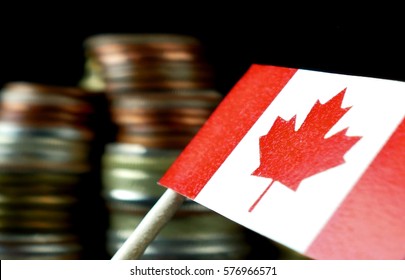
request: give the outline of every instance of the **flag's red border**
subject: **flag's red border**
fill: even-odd
[[[192,199],[194,199],[257,120],[297,71],[296,69],[272,66],[252,65],[247,72],[224,99],[205,124],[175,162],[169,169],[159,182],[160,185],[168,187]]]
[[[405,153],[405,119],[404,119],[389,139],[337,210],[308,249],[306,254],[317,259],[405,259],[405,167],[404,163]]]

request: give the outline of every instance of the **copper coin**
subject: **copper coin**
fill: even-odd
[[[181,69],[159,68],[155,68],[145,69],[140,70],[138,69],[119,69],[119,72],[117,69],[113,69],[103,72],[103,76],[106,82],[113,81],[134,81],[167,80],[183,80],[187,79],[192,80],[213,80],[213,73],[208,71],[194,71],[187,69]]]
[[[0,104],[0,120],[7,122],[22,123],[45,123],[43,122],[50,123],[54,125],[70,123],[71,124],[85,124],[90,123],[90,119],[86,117],[79,114],[72,114],[61,111],[49,110],[39,110],[28,108],[25,112],[15,108],[11,108],[4,106],[6,104]]]
[[[178,80],[170,80],[168,81],[137,82],[131,81],[133,82],[110,82],[106,84],[106,91],[111,92],[125,92],[137,90],[142,90],[149,89],[147,90],[162,89],[190,89],[213,88],[213,82],[209,81],[200,81]]]
[[[14,231],[19,232],[24,231],[33,232],[39,232],[43,231],[47,232],[52,231],[65,231],[73,228],[72,223],[58,220],[54,221],[48,221],[40,219],[36,220],[37,219],[17,220],[13,218],[11,219],[0,219],[0,230],[5,231]]]
[[[148,53],[152,54],[167,53],[173,52],[172,53],[180,52],[187,53],[198,53],[202,48],[202,46],[198,44],[194,45],[180,44],[169,44],[165,43],[157,44],[130,44],[118,42],[111,42],[109,43],[88,48],[86,50],[87,55],[94,57],[119,53]]]
[[[76,183],[71,185],[65,184],[48,184],[50,183],[40,181],[40,180],[28,182],[28,184],[19,182],[16,180],[8,180],[12,182],[7,184],[3,184],[5,183],[0,184],[0,193],[7,195],[13,195],[17,196],[24,195],[45,195],[72,194],[76,191],[79,184],[79,178]]]
[[[189,143],[193,136],[170,136],[163,138],[161,137],[133,136],[118,134],[116,138],[118,142],[138,144],[146,147],[157,148],[180,149],[185,147]]]
[[[78,96],[73,96],[69,95],[70,93],[48,91],[35,91],[37,86],[33,86],[30,84],[14,83],[6,84],[2,91],[2,103],[21,104],[40,105],[52,107],[53,106],[64,108],[64,107],[71,108],[80,108],[76,111],[92,112],[92,107],[89,101],[82,98]]]
[[[174,116],[178,116],[202,118],[208,118],[212,113],[213,109],[201,108],[176,108],[175,105],[186,105],[184,104],[174,104],[174,106],[167,106],[170,108],[163,108],[148,106],[143,106],[145,107],[140,106],[129,108],[111,108],[112,115],[145,115],[160,116],[165,117],[170,115]],[[191,104],[194,105],[196,104]]]
[[[55,105],[39,104],[33,104],[21,102],[12,101],[1,102],[1,106],[4,110],[20,112],[25,112],[29,113],[30,112],[43,113],[50,112],[66,114],[75,114],[81,116],[88,116],[93,113],[93,109],[88,106],[80,107],[80,106],[64,104]]]
[[[200,57],[193,52],[189,52],[181,50],[159,51],[141,50],[136,51],[126,52],[120,52],[104,54],[97,54],[96,58],[99,63],[105,67],[109,66],[116,65],[131,63],[140,63],[152,61],[199,61]]]
[[[179,133],[192,134],[196,134],[202,126],[200,125],[195,125],[173,124],[161,124],[139,124],[121,125],[118,129],[121,133],[126,134],[175,134]]]
[[[126,63],[122,63],[115,65],[110,65],[103,67],[100,71],[100,75],[107,77],[121,76],[127,73],[139,73],[139,75],[146,75],[142,73],[158,74],[159,72],[163,77],[165,73],[168,76],[176,74],[170,72],[178,71],[182,73],[186,73],[188,75],[194,74],[195,75],[204,75],[211,76],[213,72],[212,66],[203,61],[183,62],[185,61],[144,61],[141,63],[136,63],[130,62]]]
[[[181,93],[181,90],[177,93],[165,92],[152,92],[148,94],[144,92],[135,92],[115,95],[111,100],[110,103],[114,110],[117,109],[150,109],[148,108],[157,109],[175,109],[182,108],[180,109],[189,108],[196,109],[195,112],[208,109],[208,110],[213,111],[222,99],[222,96],[215,94],[215,92],[210,93],[209,91],[196,91],[193,93]]]
[[[171,125],[183,125],[200,126],[204,124],[208,119],[204,117],[170,114],[126,114],[114,114],[114,111],[112,115],[112,120],[116,123],[122,125],[150,124]]]
[[[5,85],[3,90],[23,93],[27,93],[38,94],[38,93],[45,94],[58,94],[78,98],[86,98],[92,95],[88,92],[80,88],[76,87],[58,86],[41,84],[37,83],[27,82],[21,81],[19,82],[10,82]]]
[[[123,34],[100,34],[94,35],[86,39],[84,43],[84,47],[91,49],[95,48],[99,48],[104,45],[116,44],[125,45],[127,44],[132,45],[139,45],[158,46],[161,48],[167,47],[166,48],[182,46],[199,46],[200,42],[195,38],[190,36],[179,34]]]
[[[38,205],[38,207],[34,208],[26,208],[31,206],[29,205],[22,204],[15,207],[15,205],[11,206],[7,205],[0,204],[1,208],[0,209],[0,220],[9,220],[16,219],[21,221],[25,220],[30,221],[39,220],[37,221],[60,222],[62,221],[67,222],[71,222],[73,217],[72,218],[72,214],[65,210],[61,209],[42,209],[47,207],[46,205],[42,208],[42,205]],[[23,207],[19,206],[23,205]]]
[[[72,205],[77,205],[78,201],[78,197],[71,195],[17,195],[19,196],[0,194],[0,207],[14,207],[18,206],[35,207],[43,207],[60,208],[64,208],[74,206]]]

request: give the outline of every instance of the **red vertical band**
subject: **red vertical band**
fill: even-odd
[[[309,256],[319,259],[405,259],[405,167],[404,163],[405,153],[405,122],[404,119],[387,142],[338,209],[306,252]]]

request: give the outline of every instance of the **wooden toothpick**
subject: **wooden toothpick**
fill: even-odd
[[[165,191],[165,192],[151,209],[145,216],[129,237],[115,254],[111,260],[132,260],[139,259],[143,254],[146,249],[160,231],[170,220],[182,204],[185,199],[185,197],[170,189]]]

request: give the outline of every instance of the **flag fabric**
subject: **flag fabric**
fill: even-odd
[[[405,259],[405,82],[273,66],[253,65],[226,96],[202,128],[160,180],[158,184],[168,187],[242,225],[311,258],[318,259]]]

